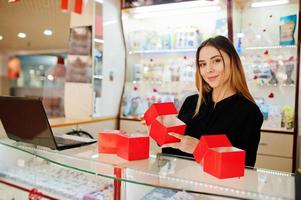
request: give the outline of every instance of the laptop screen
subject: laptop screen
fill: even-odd
[[[56,145],[53,136],[42,102],[38,99],[22,97],[12,97],[0,96],[0,119],[8,137],[14,140],[39,145],[56,149]]]

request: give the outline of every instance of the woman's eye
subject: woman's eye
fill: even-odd
[[[206,66],[206,64],[204,63],[200,63],[199,66],[201,68]]]
[[[216,59],[212,62],[217,63],[221,62],[221,59]]]

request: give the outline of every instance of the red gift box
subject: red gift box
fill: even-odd
[[[151,125],[158,116],[164,115],[177,114],[177,110],[173,103],[172,102],[168,102],[166,103],[156,103],[152,104],[148,110],[145,113],[143,119],[144,117],[147,126]]]
[[[204,157],[206,153],[209,148],[222,147],[231,147],[232,145],[231,143],[226,136],[227,135],[206,135],[202,136],[198,144],[193,153],[195,159],[197,163],[200,163]]]
[[[219,148],[214,148],[208,149],[208,150],[204,158],[204,165],[203,170],[208,173],[218,178],[223,179],[225,178],[240,177],[244,176],[245,158],[245,151],[234,147],[217,147]]]
[[[134,134],[120,134],[118,137],[118,142],[117,155],[122,158],[128,160],[138,160],[145,159],[149,158],[149,149],[150,143],[148,135],[136,133]]]
[[[169,132],[174,132],[179,134],[184,135],[186,127],[185,123],[178,119],[176,115],[165,115],[163,116],[159,116],[152,124],[150,130],[150,135],[160,146],[164,144],[172,143],[176,142],[180,142],[180,140],[172,136],[168,135]]]
[[[98,135],[98,152],[101,153],[116,153],[117,151],[116,147],[117,148],[119,136],[121,134],[125,134],[125,132],[124,131],[116,130],[107,130],[100,132]]]

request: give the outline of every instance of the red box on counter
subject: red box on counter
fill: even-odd
[[[124,131],[116,130],[104,130],[106,131],[101,131],[98,135],[98,152],[101,153],[116,153],[117,151],[117,147],[119,138],[118,138],[120,134],[125,134],[125,132]]]
[[[149,158],[149,152],[150,144],[149,137],[148,135],[137,133],[133,133],[135,134],[120,134],[118,137],[118,142],[117,155],[122,158],[128,160],[138,160],[145,159]]]
[[[177,114],[177,110],[174,104],[175,103],[169,102],[165,102],[167,103],[155,103],[151,105],[149,109],[145,112],[144,117],[143,117],[147,126],[151,125],[158,116],[164,115]]]
[[[203,170],[208,173],[218,178],[223,179],[227,178],[240,177],[244,176],[245,158],[245,151],[234,147],[217,147],[219,148],[214,148],[208,149],[208,150],[204,158],[204,165]]]
[[[222,135],[205,135],[201,137],[199,142],[193,153],[195,160],[197,163],[201,163],[201,162],[209,148],[224,147],[231,147],[232,145],[230,141],[228,139],[226,135],[220,134]]]
[[[179,134],[184,135],[186,127],[185,123],[178,119],[176,115],[163,115],[163,116],[156,117],[158,118],[152,123],[150,130],[150,135],[160,146],[164,144],[178,142],[181,140],[167,134],[170,132],[174,132]]]

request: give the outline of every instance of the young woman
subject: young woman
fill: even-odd
[[[187,124],[185,136],[174,133],[169,134],[180,139],[180,142],[163,145],[162,153],[175,154],[191,157],[194,150],[199,140],[202,135],[219,134],[226,134],[233,146],[242,149],[246,151],[246,165],[251,167],[255,165],[258,146],[260,138],[260,129],[263,121],[263,117],[248,89],[242,65],[239,57],[232,43],[226,37],[218,36],[204,41],[197,50],[196,57],[196,75],[195,77],[198,94],[187,97],[182,106],[179,113],[179,118]]]

